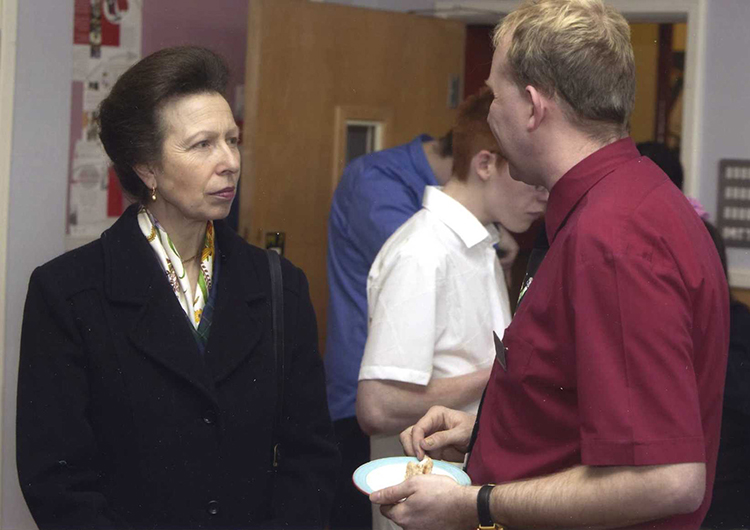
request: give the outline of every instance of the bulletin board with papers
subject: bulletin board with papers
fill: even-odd
[[[123,197],[108,158],[98,138],[96,119],[99,104],[107,95],[112,86],[121,74],[141,58],[142,8],[143,0],[75,0],[73,51],[73,87],[72,92],[67,234],[77,239],[95,239],[123,212]]]

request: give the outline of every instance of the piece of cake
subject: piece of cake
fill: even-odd
[[[428,474],[432,473],[433,465],[433,461],[429,456],[425,455],[421,462],[414,462],[412,461],[407,463],[405,479],[409,479],[411,477],[419,475]]]

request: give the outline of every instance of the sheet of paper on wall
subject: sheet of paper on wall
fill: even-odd
[[[120,60],[124,55],[128,55],[132,65],[141,55],[142,25],[142,2],[134,0],[75,0],[73,56],[73,80],[82,82],[90,79],[91,74],[99,68],[101,64]]]
[[[140,57],[131,51],[124,51],[105,59],[97,60],[95,66],[88,71],[86,78],[83,82],[84,89],[83,104],[83,111],[88,112],[95,111],[101,102],[109,92],[116,81],[127,69],[138,61]]]
[[[70,234],[77,237],[86,236],[98,237],[102,230],[106,228],[107,216],[108,158],[103,153],[100,145],[96,142],[79,141],[76,145],[76,151],[70,184],[69,211],[69,218]]]

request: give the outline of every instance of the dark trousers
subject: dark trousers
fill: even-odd
[[[355,417],[338,420],[334,422],[334,429],[342,459],[342,465],[338,479],[336,495],[330,522],[330,530],[372,530],[372,519],[371,504],[367,496],[355,487],[352,480],[352,476],[356,468],[370,460],[370,439],[360,428]]]

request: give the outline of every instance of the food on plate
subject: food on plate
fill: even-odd
[[[425,456],[420,462],[408,462],[406,468],[406,472],[405,479],[409,479],[411,477],[419,475],[428,474],[432,473],[433,465],[433,461],[429,456]]]

